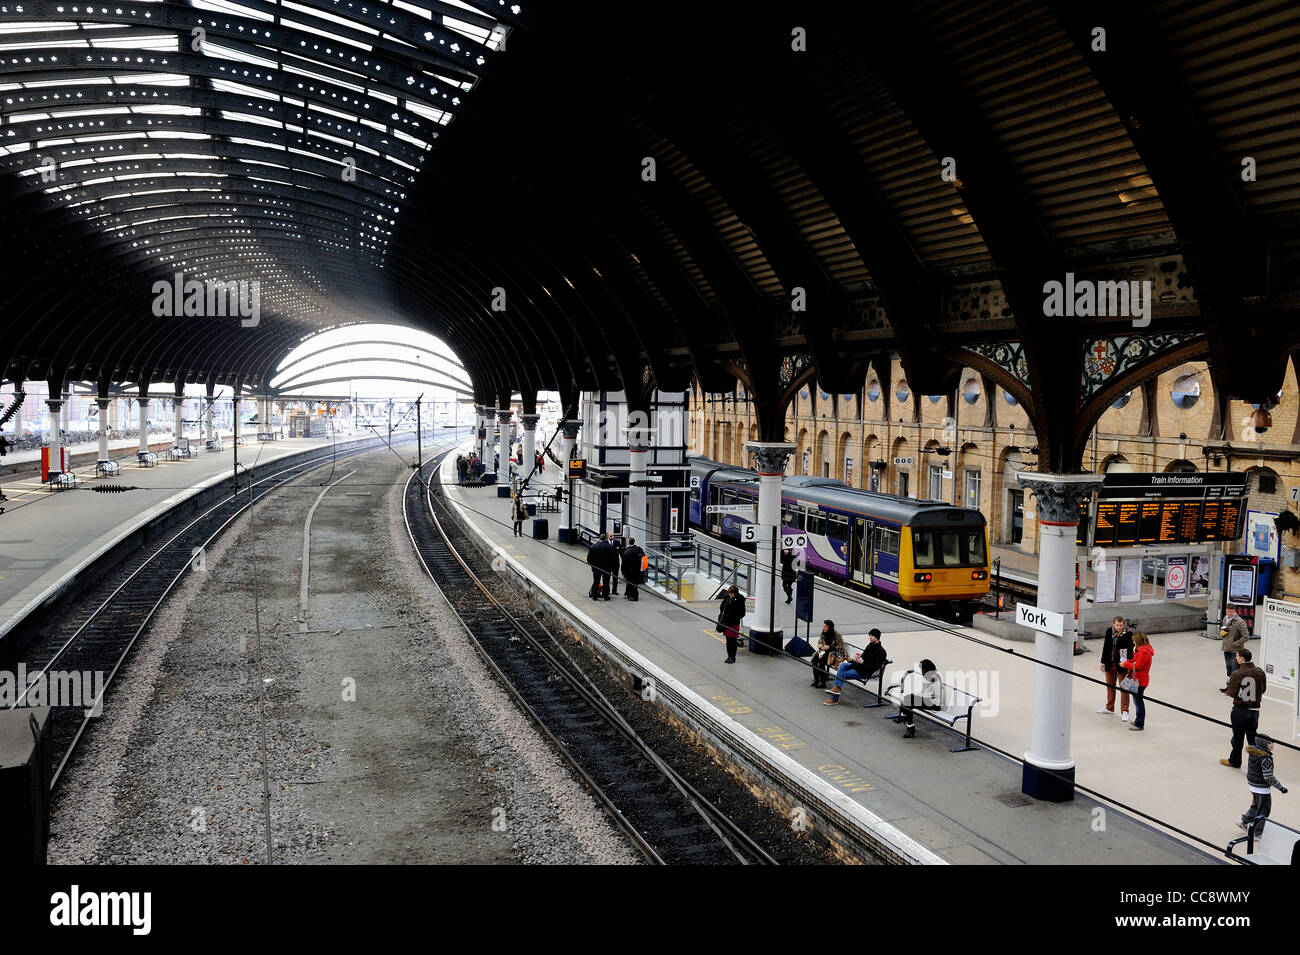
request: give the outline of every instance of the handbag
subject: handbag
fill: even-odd
[[[1141,688],[1135,676],[1130,673],[1121,680],[1118,685],[1121,691],[1131,694],[1137,694]]]

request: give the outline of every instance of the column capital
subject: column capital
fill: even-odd
[[[61,397],[56,398],[51,397],[46,399],[47,406],[50,411],[56,413],[60,411],[65,400]]]
[[[794,444],[783,442],[746,442],[746,448],[753,457],[758,471],[762,474],[783,474],[790,456],[796,449]]]
[[[511,420],[513,413],[512,409],[508,408],[504,408],[500,409],[496,409],[497,420],[503,423],[507,423]]]
[[[560,427],[564,437],[570,439],[575,439],[583,422],[579,419],[567,419],[560,422]]]
[[[1021,486],[1033,491],[1038,501],[1039,523],[1063,525],[1078,525],[1081,507],[1102,484],[1102,476],[1094,473],[1061,475],[1032,472],[1019,472],[1016,477]]]
[[[105,397],[97,397],[94,399],[100,411],[106,410],[113,399]]]
[[[534,413],[522,413],[521,420],[525,431],[530,431],[535,430],[537,424],[540,419],[541,415]]]

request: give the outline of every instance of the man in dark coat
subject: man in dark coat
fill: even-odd
[[[642,561],[645,554],[642,548],[636,544],[635,539],[629,538],[627,547],[624,551],[622,557],[622,572],[626,582],[625,593],[625,599],[633,601],[639,600],[639,592],[638,587],[643,581]]]
[[[781,551],[780,559],[781,563],[781,580],[787,604],[791,603],[793,598],[792,592],[793,586],[797,578],[797,572],[795,566],[795,555],[791,550],[787,549]]]
[[[592,567],[593,577],[593,584],[590,596],[594,599],[610,600],[610,584],[611,574],[618,571],[618,562],[617,553],[605,534],[602,534],[588,552],[587,561]]]
[[[618,588],[619,576],[625,545],[623,537],[611,536],[610,539],[611,546],[614,550],[615,558],[615,562],[610,583],[610,594],[614,596],[618,596]]]
[[[1236,657],[1237,652],[1248,645],[1250,638],[1250,634],[1245,622],[1237,613],[1236,609],[1232,607],[1226,607],[1220,629],[1221,643],[1221,649],[1224,656],[1226,672],[1229,680],[1238,665]]]

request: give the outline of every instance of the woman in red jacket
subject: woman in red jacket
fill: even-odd
[[[1136,704],[1136,717],[1130,729],[1134,731],[1140,731],[1144,729],[1145,715],[1144,695],[1149,682],[1150,669],[1154,651],[1146,634],[1140,632],[1133,634],[1134,652],[1134,659],[1121,662],[1121,666],[1129,670],[1140,686],[1133,696]]]

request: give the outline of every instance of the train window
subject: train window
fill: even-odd
[[[928,531],[913,530],[913,559],[916,567],[935,567],[935,559],[932,536]]]
[[[977,529],[965,532],[965,539],[967,563],[981,565],[987,563],[987,556],[985,550],[985,536],[982,529]]]
[[[821,513],[814,509],[810,509],[807,513],[805,530],[809,533],[820,535],[825,533],[825,521]]]
[[[959,534],[955,531],[945,531],[935,535],[938,539],[940,556],[942,564],[946,566],[959,566],[962,562],[960,550]]]
[[[805,528],[804,510],[797,506],[792,506],[785,514],[783,518],[785,526],[800,530]]]
[[[847,540],[848,534],[848,519],[839,515],[827,514],[827,536],[832,539],[837,540]]]
[[[900,535],[898,531],[885,527],[878,527],[876,533],[876,542],[875,547],[878,552],[897,556],[899,552]]]

